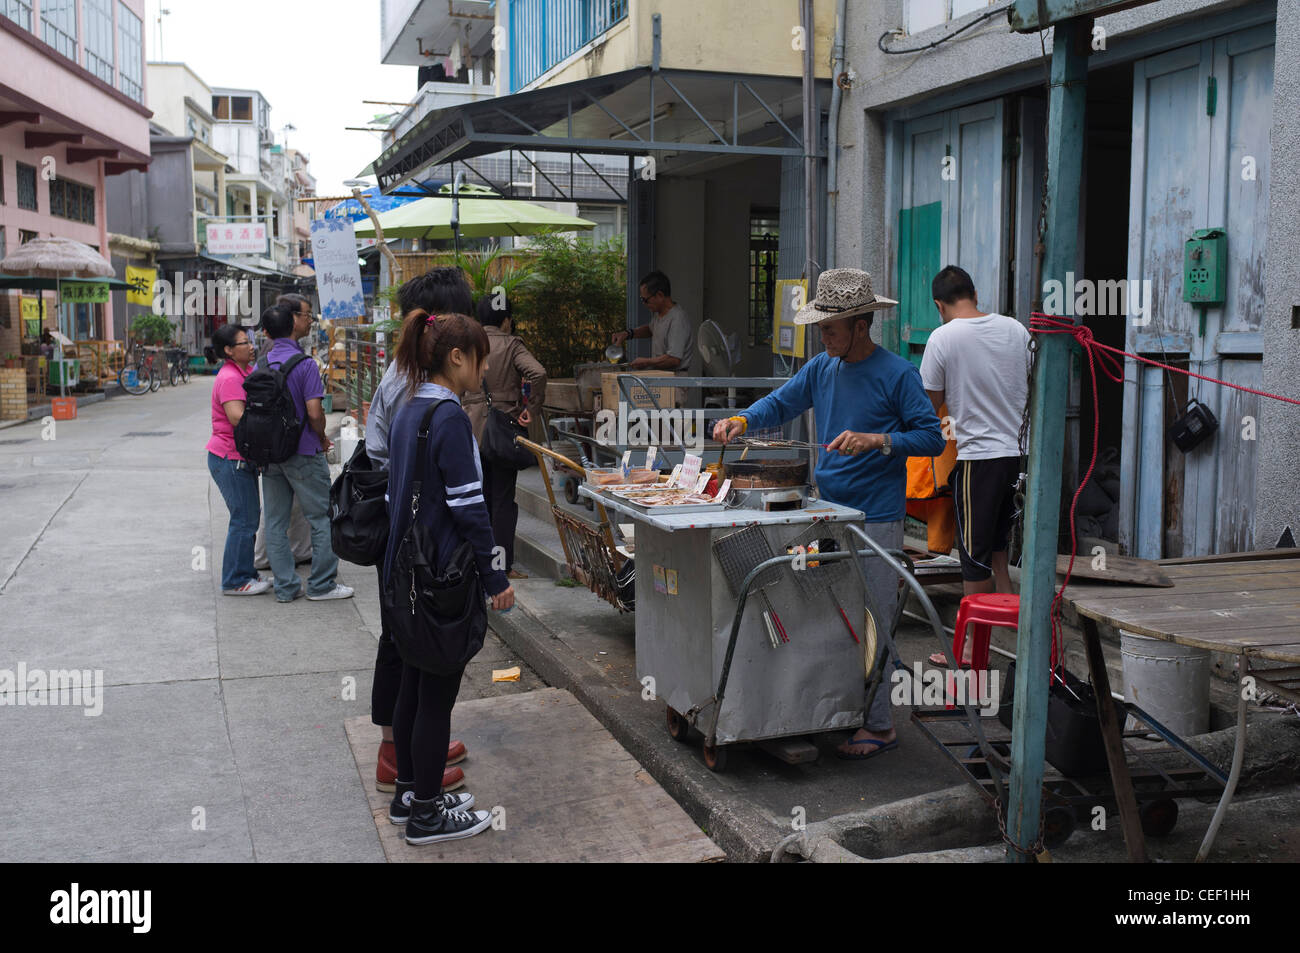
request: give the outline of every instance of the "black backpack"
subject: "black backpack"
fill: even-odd
[[[385,499],[388,483],[388,472],[375,468],[365,449],[365,441],[361,440],[350,459],[345,462],[341,473],[330,487],[330,514],[332,549],[340,557],[358,565],[373,567],[383,560],[389,535],[389,520]]]
[[[296,453],[305,423],[299,418],[293,398],[286,385],[287,377],[299,363],[308,358],[300,352],[278,367],[272,367],[267,356],[263,357],[243,382],[246,397],[244,414],[234,428],[235,445],[242,458],[260,468],[272,463],[283,463]]]
[[[486,596],[470,541],[463,541],[445,565],[437,566],[434,532],[417,521],[426,468],[427,440],[434,411],[445,401],[437,401],[426,410],[421,420],[416,456],[416,471],[409,501],[394,501],[395,506],[410,506],[412,521],[396,548],[387,579],[381,590],[381,602],[392,624],[392,638],[404,663],[438,675],[457,675],[483,646],[487,628]]]

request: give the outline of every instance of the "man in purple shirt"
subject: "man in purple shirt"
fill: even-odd
[[[310,359],[297,363],[285,381],[300,419],[305,422],[296,454],[280,464],[270,464],[262,475],[268,558],[274,576],[276,600],[286,604],[304,595],[303,585],[295,570],[295,561],[287,534],[295,495],[311,529],[312,549],[311,571],[305,591],[308,600],[346,599],[353,596],[353,589],[336,582],[338,559],[332,549],[328,512],[330,477],[326,455],[332,445],[325,432],[326,421],[322,406],[323,386],[317,365]],[[314,316],[308,304],[290,302],[267,309],[261,321],[272,344],[264,359],[276,368],[302,352],[296,341],[308,332]]]

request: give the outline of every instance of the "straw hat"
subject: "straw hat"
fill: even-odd
[[[818,279],[816,297],[797,312],[794,324],[804,325],[846,317],[850,317],[896,305],[898,301],[873,294],[870,274],[850,267],[823,271]]]

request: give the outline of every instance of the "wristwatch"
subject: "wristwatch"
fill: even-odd
[[[882,455],[889,456],[892,452],[892,437],[888,434],[882,435],[883,441],[880,451]]]

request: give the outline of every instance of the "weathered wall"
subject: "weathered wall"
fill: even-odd
[[[1278,18],[1275,50],[1271,180],[1278,185],[1270,191],[1269,206],[1268,261],[1265,280],[1265,313],[1261,323],[1264,342],[1262,389],[1300,399],[1300,330],[1293,326],[1295,308],[1300,308],[1300,193],[1293,185],[1300,180],[1300,24],[1292,4],[1292,15]],[[1300,407],[1266,399],[1262,401],[1256,486],[1255,541],[1258,549],[1275,545],[1286,526],[1300,537]]]

